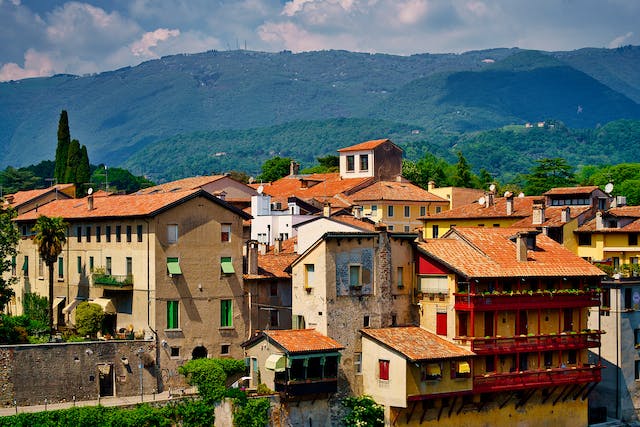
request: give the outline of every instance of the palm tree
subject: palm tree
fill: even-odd
[[[48,267],[49,285],[49,330],[51,335],[53,329],[53,277],[54,273],[53,266],[62,251],[62,247],[66,242],[67,223],[60,217],[52,217],[40,216],[37,220],[34,229],[35,233],[34,242],[38,247],[38,251],[40,256]]]

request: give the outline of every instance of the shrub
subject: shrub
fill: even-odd
[[[234,419],[234,425],[238,427],[264,427],[269,425],[270,417],[269,419],[270,401],[266,398],[254,398],[250,399],[245,399],[244,405],[236,400],[236,403],[233,417]]]
[[[98,304],[86,302],[81,302],[76,309],[76,326],[79,334],[83,336],[88,335],[94,337],[101,328],[104,317],[104,311]]]
[[[348,427],[372,426],[373,427],[384,426],[384,408],[378,404],[369,396],[350,397],[343,399],[343,405],[351,410],[343,419],[344,424]]]

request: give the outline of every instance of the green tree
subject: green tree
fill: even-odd
[[[101,306],[97,304],[84,301],[86,302],[79,303],[76,309],[76,327],[79,335],[86,336],[95,337],[97,333],[101,329],[105,314]]]
[[[66,110],[62,110],[59,120],[57,135],[58,140],[55,157],[55,173],[54,177],[59,184],[65,182],[69,146],[71,141],[68,120],[68,115]]]
[[[35,176],[31,171],[22,168],[18,169],[8,166],[4,171],[0,172],[0,185],[2,188],[2,194],[10,194],[18,191],[31,189],[35,188],[40,181],[39,177]]]
[[[458,161],[455,168],[455,172],[452,181],[453,186],[459,187],[474,188],[473,181],[474,176],[468,163],[461,151],[458,151],[457,154]]]
[[[263,164],[261,169],[262,171],[261,175],[259,175],[258,180],[265,182],[270,182],[275,181],[279,179],[288,175],[290,171],[290,166],[292,159],[288,157],[284,158],[277,156],[273,158],[268,160]]]
[[[65,171],[64,180],[60,182],[69,183],[77,183],[77,168],[80,163],[81,159],[81,149],[78,139],[73,139],[70,144],[68,150],[67,165]]]
[[[569,165],[565,159],[559,158],[547,158],[536,160],[537,165],[532,168],[529,174],[524,175],[526,182],[524,186],[524,192],[528,195],[540,195],[552,188],[565,187],[574,185],[576,181],[573,171],[573,167]]]
[[[23,300],[23,311],[25,316],[41,325],[40,328],[45,329],[48,324],[48,299],[35,293],[25,293]]]
[[[363,396],[347,397],[342,402],[345,407],[349,409],[348,414],[342,419],[346,427],[358,427],[362,426],[373,427],[384,426],[384,410],[383,406],[378,404],[369,396]]]
[[[636,206],[640,205],[640,179],[629,179],[631,180],[626,180],[619,185],[614,188],[614,193],[625,196],[628,205]]]
[[[16,279],[11,274],[7,274],[15,265],[15,257],[17,253],[16,249],[19,239],[19,232],[12,219],[15,215],[15,211],[11,208],[3,209],[0,205],[0,310],[1,312],[14,294],[12,287]]]
[[[48,269],[49,294],[48,298],[49,302],[49,331],[52,332],[53,328],[53,283],[54,265],[59,255],[62,251],[62,247],[66,242],[67,223],[60,217],[53,217],[39,216],[34,227],[35,234],[34,240],[40,256],[45,263]]]
[[[408,160],[403,160],[403,166],[402,175],[414,184],[426,189],[430,180],[440,187],[450,185],[450,181],[447,175],[447,170],[450,166],[445,160],[430,153],[426,153],[423,158],[414,163]]]
[[[96,185],[97,188],[104,188],[105,179],[108,179],[109,188],[118,191],[123,191],[128,194],[138,191],[142,188],[146,188],[154,185],[155,184],[142,176],[135,176],[126,169],[114,167],[105,171],[104,165],[100,164],[94,171],[90,178],[90,182]]]
[[[86,189],[82,185],[89,183],[91,178],[91,173],[90,166],[87,149],[85,145],[82,145],[80,149],[79,160],[76,170],[76,179],[74,183],[76,184],[76,189],[80,188],[82,189],[81,193],[84,194]]]

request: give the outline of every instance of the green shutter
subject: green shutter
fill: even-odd
[[[233,267],[231,257],[222,257],[221,260],[221,268],[223,273],[226,274],[231,274],[235,273],[235,271]]]
[[[28,260],[28,256],[25,256],[24,259],[24,261],[22,269],[23,271],[28,272],[29,263]]]
[[[179,327],[178,322],[178,301],[167,301],[167,329],[176,329]]]
[[[356,287],[361,285],[360,280],[360,266],[350,266],[349,269],[349,283],[351,287]]]
[[[58,276],[59,278],[63,278],[64,276],[64,262],[63,257],[59,257],[58,260]]]
[[[232,327],[232,300],[221,300],[221,327]]]
[[[167,266],[169,274],[173,275],[174,274],[182,274],[182,272],[179,263],[178,258],[167,258]]]

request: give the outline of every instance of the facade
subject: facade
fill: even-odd
[[[47,188],[41,189],[22,191],[7,195],[3,197],[5,206],[8,205],[15,210],[17,214],[21,214],[37,208],[51,201],[62,199],[66,199],[75,198],[75,193],[76,189],[74,184],[58,184]]]
[[[284,205],[280,202],[272,202],[272,197],[266,194],[260,193],[251,197],[251,214],[253,218],[251,222],[251,240],[255,240],[262,244],[269,245],[273,245],[276,240],[286,240],[290,238],[295,237],[296,233],[295,225],[305,221],[309,219],[311,214],[318,213],[318,209],[293,197],[288,198],[289,201]]]
[[[389,139],[380,139],[365,142],[348,147],[343,148],[339,150],[340,175],[342,179],[355,178],[374,177],[378,180],[387,181],[391,181],[402,175],[402,149],[396,145]]]
[[[242,221],[250,216],[203,190],[140,195],[116,196],[55,201],[15,218],[23,237],[19,244],[15,273],[17,277],[15,313],[21,312],[21,299],[26,291],[48,296],[47,275],[32,240],[32,227],[39,215],[62,217],[68,223],[67,242],[54,268],[55,321],[58,326],[73,323],[75,307],[79,301],[88,300],[102,305],[108,315],[104,326],[105,332],[115,337],[135,336],[155,340],[158,347],[157,357],[159,365],[171,371],[185,360],[200,357],[241,357],[240,343],[248,336],[246,305],[242,284]]]
[[[458,207],[476,202],[485,195],[483,190],[479,189],[466,188],[462,187],[436,187],[436,183],[433,181],[428,182],[428,191],[433,194],[449,201],[449,206],[446,210],[458,208]]]
[[[350,215],[336,215],[331,217],[323,216],[315,216],[308,219],[304,222],[298,224],[294,227],[297,237],[297,247],[296,251],[299,255],[303,253],[314,244],[328,231],[335,232],[370,232],[374,231],[374,224],[368,218],[357,219]]]

